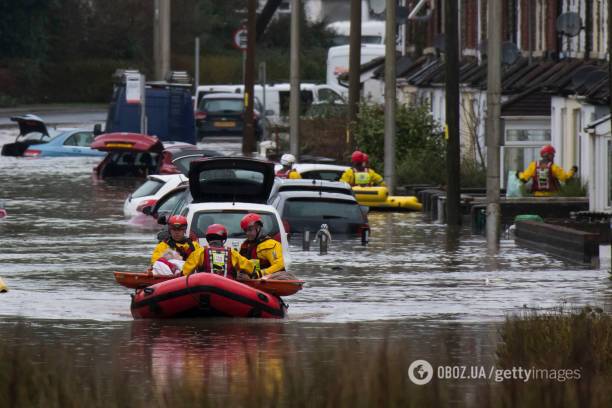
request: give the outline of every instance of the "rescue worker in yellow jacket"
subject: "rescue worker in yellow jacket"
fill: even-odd
[[[283,154],[280,161],[282,168],[276,172],[275,176],[281,178],[296,179],[300,179],[302,178],[298,171],[293,168],[293,164],[297,161],[296,160],[295,156],[291,154]]]
[[[175,215],[168,218],[168,226],[170,237],[160,242],[159,243],[154,250],[151,259],[151,264],[153,264],[165,255],[168,250],[173,250],[180,254],[183,260],[187,260],[188,256],[201,247],[198,242],[190,239],[185,235],[187,228],[187,219],[183,216]]]
[[[545,145],[540,149],[541,160],[537,162],[535,161],[531,162],[527,169],[521,173],[517,171],[516,176],[523,184],[532,179],[532,183],[531,192],[536,196],[551,196],[557,194],[560,188],[560,182],[564,182],[573,177],[578,170],[577,166],[573,166],[569,172],[565,172],[563,168],[553,163],[554,159],[555,151],[554,147],[550,145]]]
[[[353,164],[353,167],[346,170],[342,175],[339,181],[345,182],[353,186],[369,187],[370,186],[385,186],[383,179],[384,178],[370,168],[366,167],[367,159],[366,160],[367,155],[357,149],[356,151],[352,153],[351,160]]]
[[[263,223],[261,217],[257,214],[253,213],[249,213],[242,218],[240,226],[245,231],[247,238],[242,244],[240,248],[240,254],[245,257],[254,261],[256,265],[256,276],[260,277],[274,273],[285,269],[281,243],[267,235],[263,235],[262,231],[263,227]]]
[[[237,278],[239,273],[244,273],[253,278],[258,277],[254,274],[255,270],[255,263],[241,255],[238,251],[232,248],[228,248],[224,246],[228,233],[226,227],[220,224],[212,224],[207,228],[206,235],[207,245],[199,248],[190,255],[183,266],[182,271],[183,275],[187,276],[196,271],[202,272],[215,273],[233,279]]]

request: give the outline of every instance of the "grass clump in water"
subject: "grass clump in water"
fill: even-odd
[[[609,392],[612,381],[612,317],[604,312],[601,308],[588,307],[569,310],[560,308],[548,313],[533,311],[507,318],[501,329],[501,342],[497,350],[498,366],[504,369],[511,369],[515,367],[537,370],[539,376],[528,381],[512,380],[504,383],[505,392],[503,393],[505,404],[510,406],[533,407],[612,407],[612,393]]]

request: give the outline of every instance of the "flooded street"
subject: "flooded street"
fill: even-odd
[[[95,182],[91,170],[100,159],[84,158],[26,159],[1,156],[0,161],[0,200],[5,200],[9,217],[0,220],[0,275],[11,289],[0,296],[0,331],[25,324],[27,331],[15,330],[11,340],[30,348],[43,344],[74,348],[73,359],[86,367],[93,352],[103,365],[122,360],[125,371],[144,372],[148,382],[163,383],[169,371],[180,376],[211,376],[212,386],[227,391],[226,381],[234,375],[239,386],[248,384],[246,361],[251,357],[252,349],[244,344],[264,344],[269,353],[256,355],[270,367],[297,356],[305,359],[322,344],[330,350],[342,349],[347,343],[358,345],[387,342],[405,352],[400,359],[407,366],[414,358],[426,358],[446,364],[469,361],[473,364],[492,364],[498,339],[497,328],[507,314],[530,308],[553,308],[563,304],[571,306],[596,305],[612,312],[612,285],[605,271],[582,268],[514,245],[514,241],[503,240],[498,256],[487,255],[485,239],[464,229],[456,236],[450,236],[446,226],[426,221],[421,213],[370,213],[371,241],[366,247],[358,241],[332,241],[328,254],[319,256],[316,243],[309,252],[302,251],[300,242],[291,243],[292,272],[307,282],[303,290],[288,298],[289,316],[282,321],[251,321],[224,319],[169,321],[133,321],[129,309],[131,291],[115,283],[112,271],[143,271],[156,244],[156,229],[145,229],[133,224],[123,216],[123,200],[141,181]],[[223,141],[204,145],[209,148],[235,154],[240,148],[239,144]],[[0,129],[0,145],[12,140],[14,129]]]

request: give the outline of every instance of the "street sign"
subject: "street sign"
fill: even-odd
[[[232,37],[233,42],[233,46],[238,49],[244,51],[247,49],[247,29],[245,28],[240,28],[236,30],[235,30]]]
[[[125,73],[126,99],[127,104],[141,104],[144,93],[144,82],[139,73]]]

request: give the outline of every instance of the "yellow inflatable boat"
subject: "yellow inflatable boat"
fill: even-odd
[[[353,188],[356,198],[360,205],[364,205],[370,207],[371,210],[402,211],[422,211],[422,205],[418,200],[416,196],[389,196],[387,187],[364,187],[354,186]]]

